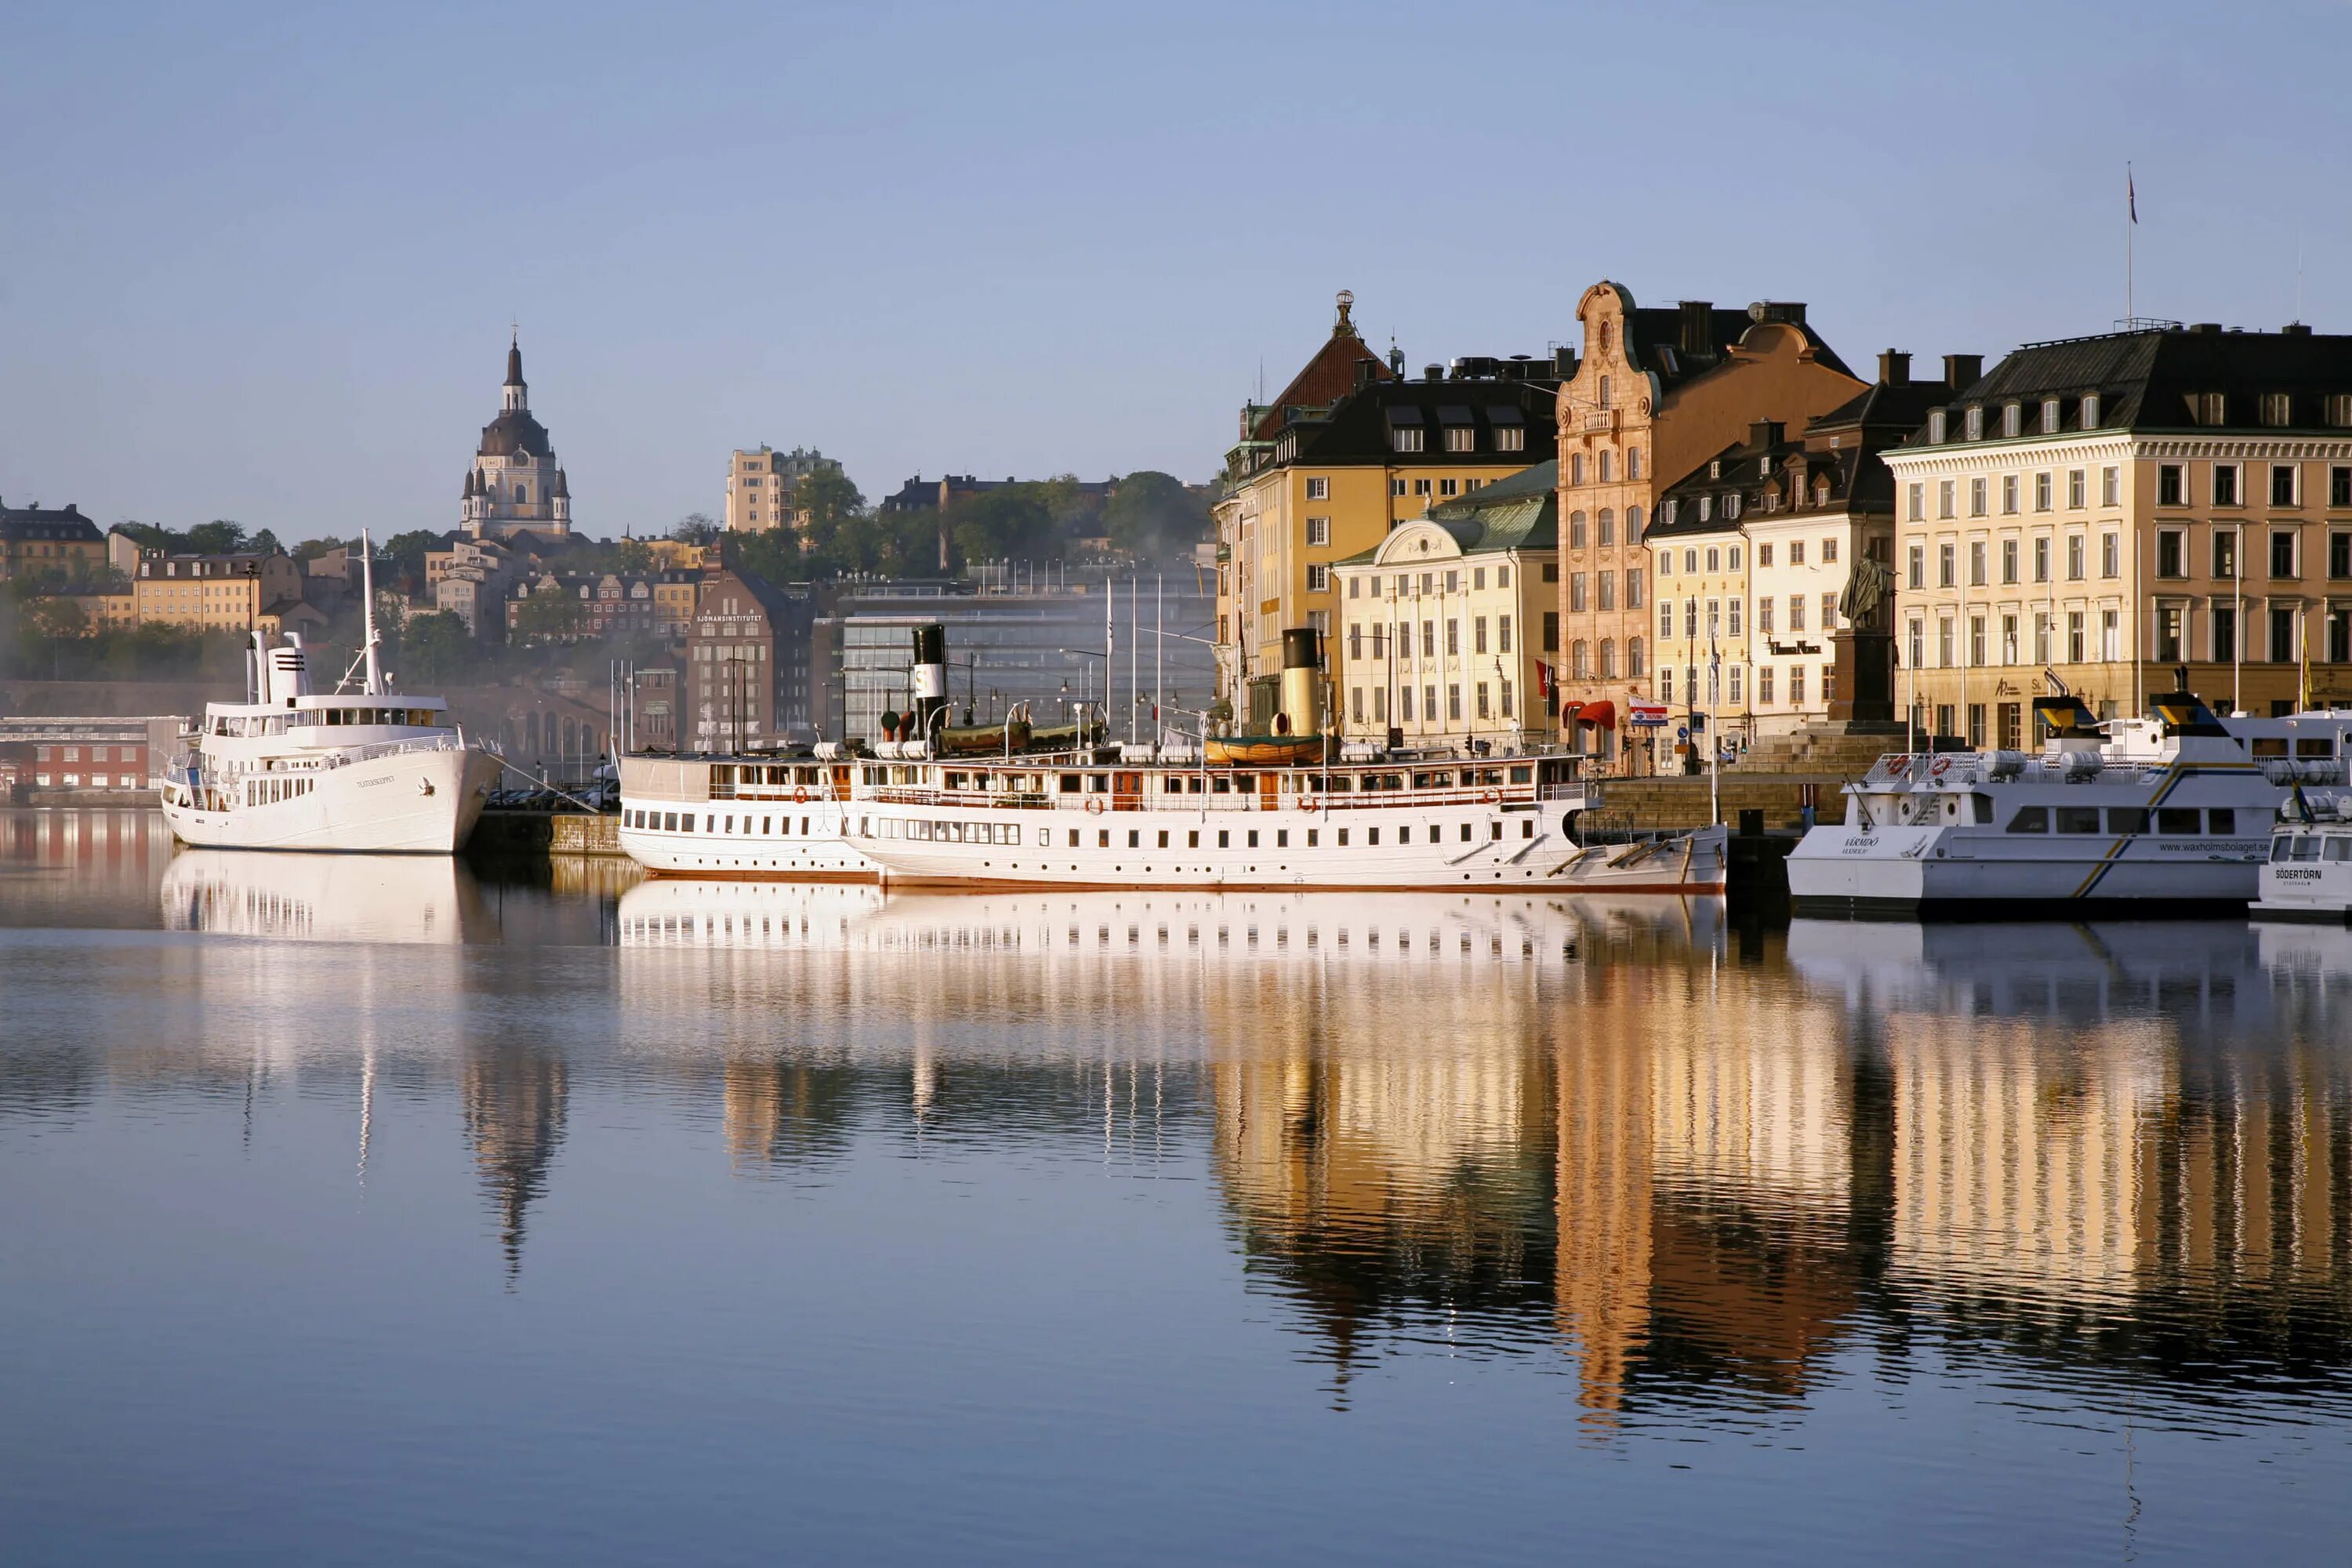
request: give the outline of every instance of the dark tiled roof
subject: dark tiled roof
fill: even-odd
[[[1390,379],[1390,368],[1351,331],[1328,337],[1291,381],[1250,426],[1250,439],[1271,439],[1295,409],[1324,409],[1357,389],[1360,365],[1370,364],[1362,373],[1377,382]]]
[[[520,410],[508,410],[484,427],[478,451],[478,456],[512,456],[518,453],[541,458],[552,457],[549,433],[529,412]]]
[[[104,537],[93,523],[70,503],[64,509],[18,508],[0,507],[0,539],[57,541],[82,543],[102,543]]]
[[[1391,380],[1374,384],[1343,399],[1324,419],[1295,419],[1282,433],[1297,437],[1291,463],[1402,461],[1417,466],[1489,466],[1514,454],[1499,452],[1494,433],[1497,427],[1523,431],[1521,453],[1542,453],[1556,447],[1556,397],[1551,384],[1523,381]],[[1440,408],[1466,412],[1474,436],[1474,450],[1459,452],[1445,450]],[[1391,447],[1391,429],[1399,423],[1422,426],[1425,444],[1420,452],[1396,453]],[[1496,420],[1493,410],[1507,407],[1517,417]],[[1392,419],[1392,412],[1408,415],[1403,420]]]
[[[2101,398],[2096,429],[2179,431],[2210,427],[2191,406],[2191,395],[2218,393],[2225,398],[2222,428],[2254,433],[2273,428],[2345,434],[2326,422],[2326,397],[2352,394],[2352,336],[2294,332],[2241,332],[2205,329],[2156,329],[2025,345],[2011,353],[1982,377],[1948,398],[1951,418],[1947,445],[1964,439],[1965,409],[1982,405],[1988,439],[1999,439],[2002,406],[2013,402],[2024,405],[2023,439],[2042,436],[2039,404],[2053,397],[2061,402],[2061,434],[2081,430],[2081,398],[2095,392]],[[2290,397],[2289,416],[2284,426],[2265,426],[2261,419],[2262,397],[2281,393]],[[1925,412],[1915,426],[1912,445],[1927,445]]]
[[[1705,307],[1705,342],[1685,345],[1685,307],[1633,307],[1632,295],[1620,289],[1629,306],[1625,313],[1626,351],[1631,363],[1657,376],[1664,391],[1728,363],[1730,349],[1759,326],[1769,321],[1791,327],[1804,337],[1819,362],[1846,374],[1853,374],[1803,317],[1804,306],[1772,303],[1741,309]],[[1699,308],[1695,301],[1689,314],[1696,321]]]

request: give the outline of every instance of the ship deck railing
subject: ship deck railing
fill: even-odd
[[[1528,806],[1537,797],[1531,785],[1523,784],[1417,790],[1407,789],[1356,792],[1282,791],[1277,794],[1239,790],[1152,794],[1130,791],[1074,793],[953,790],[902,785],[869,786],[855,796],[856,803],[940,808],[1183,813],[1201,812],[1261,812],[1278,808],[1322,811],[1392,810],[1402,808],[1476,805]]]

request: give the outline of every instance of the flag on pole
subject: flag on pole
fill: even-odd
[[[1548,662],[1537,661],[1540,695],[1549,702],[1555,695],[1554,670]]]
[[[2136,189],[2130,169],[2127,164],[2127,211],[2129,223],[2137,225]]]

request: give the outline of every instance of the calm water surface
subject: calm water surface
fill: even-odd
[[[524,886],[444,864],[180,852],[147,813],[0,813],[0,1533],[9,1562],[905,1562],[2215,1561],[2344,1563],[2352,1519],[2352,933],[2210,925],[1727,931],[1712,906],[1674,900],[1125,895],[884,898],[869,889],[649,882],[603,867]]]

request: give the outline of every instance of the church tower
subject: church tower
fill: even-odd
[[[472,537],[503,540],[526,532],[548,536],[569,535],[571,525],[568,481],[552,451],[547,431],[530,412],[518,335],[510,341],[500,415],[485,427],[461,493],[461,527]]]

